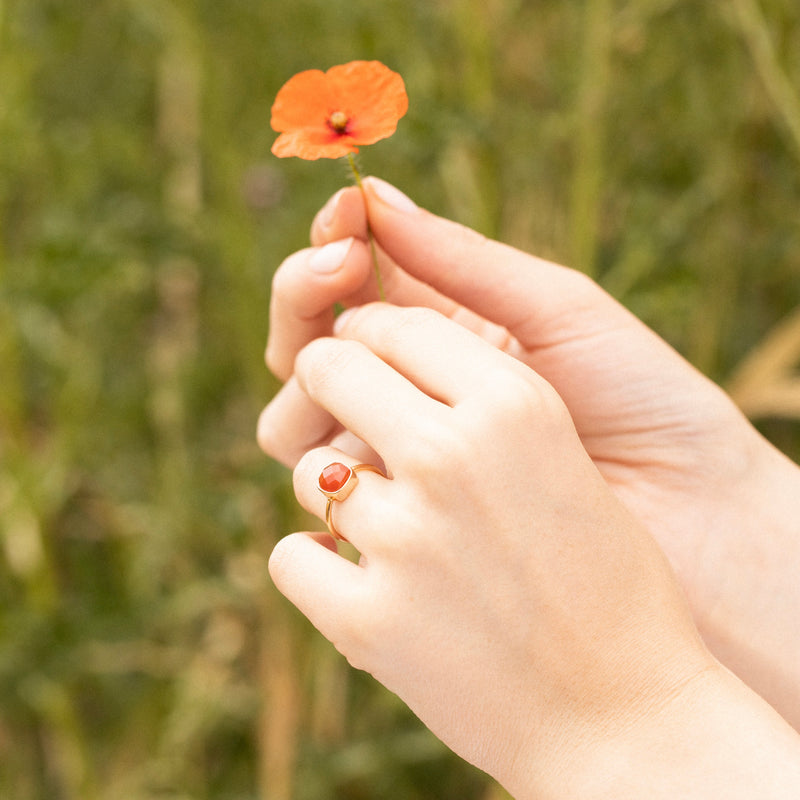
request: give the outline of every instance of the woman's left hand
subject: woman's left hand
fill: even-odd
[[[337,554],[334,540],[326,534],[297,533],[278,542],[269,566],[276,585],[355,666],[368,671],[400,697],[450,747],[515,790],[548,785],[604,741],[654,715],[699,676],[719,669],[698,638],[681,594],[660,549],[611,492],[581,444],[565,406],[551,386],[526,366],[434,311],[375,304],[350,312],[335,338],[315,339],[296,359],[294,375],[261,416],[262,442],[275,442],[274,423],[301,427],[305,421],[285,415],[299,391],[339,420],[342,433],[305,454],[295,469],[295,491],[304,508],[324,518],[326,499],[316,486],[321,470],[331,462],[373,462],[386,476],[360,470],[358,484],[346,500],[332,502],[332,524],[362,555],[358,565]]]

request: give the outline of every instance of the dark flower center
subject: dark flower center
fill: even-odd
[[[349,119],[345,113],[341,111],[334,111],[327,120],[329,127],[339,134],[343,134],[346,132],[349,121]]]

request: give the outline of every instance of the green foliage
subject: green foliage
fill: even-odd
[[[347,177],[338,164],[273,160],[268,112],[277,88],[297,70],[377,57],[405,76],[412,104],[395,137],[364,151],[362,167],[397,183],[422,204],[530,251],[586,269],[712,377],[723,382],[771,326],[800,303],[800,8],[794,0],[586,0],[580,3],[521,0],[355,0],[350,1],[158,0],[0,0],[0,792],[12,800],[158,800],[500,798],[500,789],[446,751],[391,695],[349,667],[270,587],[265,563],[274,540],[291,529],[320,525],[297,511],[288,472],[268,461],[253,442],[257,412],[277,387],[263,366],[270,277],[280,260],[305,243],[311,215]],[[800,451],[796,423],[771,419],[764,428],[796,457]]]

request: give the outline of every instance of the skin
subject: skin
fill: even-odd
[[[380,464],[386,477],[363,471],[353,495],[334,507],[336,525],[362,554],[358,565],[340,556],[327,534],[296,533],[280,541],[269,567],[276,584],[356,667],[367,670],[404,700],[456,752],[491,773],[519,798],[794,797],[800,789],[800,738],[773,709],[718,662],[696,631],[693,613],[705,638],[741,657],[752,676],[792,676],[791,644],[776,653],[765,645],[791,623],[791,596],[766,607],[767,595],[756,578],[780,578],[788,555],[765,556],[748,568],[749,551],[728,526],[748,527],[745,509],[780,476],[789,482],[795,473],[758,437],[724,395],[583,276],[511,250],[415,208],[386,204],[367,181],[366,195],[390,304],[370,304],[339,320],[334,336],[331,304],[362,305],[373,294],[361,194],[344,191],[315,220],[311,248],[289,257],[276,274],[267,361],[287,383],[261,416],[258,438],[266,451],[295,468],[295,489],[302,506],[323,517],[326,499],[315,488],[320,469],[332,461]],[[780,616],[761,639],[745,648],[724,634],[738,625],[731,581],[744,577],[762,612]],[[780,545],[781,507],[770,507]],[[775,680],[779,694],[792,709],[792,692]],[[786,523],[785,542],[797,546]]]
[[[417,207],[382,180],[367,178],[364,195],[355,188],[340,190],[321,211],[311,227],[312,248],[291,255],[277,270],[273,288],[267,363],[280,378],[290,380],[296,355],[309,341],[333,332],[333,303],[355,306],[376,298],[366,231],[365,200],[381,255],[381,269],[388,299],[393,304],[434,308],[536,371],[554,387],[567,406],[584,447],[611,489],[657,540],[667,556],[689,600],[695,622],[713,654],[773,704],[796,728],[800,729],[800,557],[800,470],[755,431],[722,390],[696,371],[668,345],[584,275],[515,250]],[[334,441],[363,461],[370,452],[291,382],[263,416],[258,434],[264,450],[292,468],[311,446]],[[337,250],[323,271],[317,263],[327,243]]]

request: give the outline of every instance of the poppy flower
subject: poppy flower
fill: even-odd
[[[319,70],[306,70],[295,75],[279,90],[272,108],[271,127],[280,133],[272,147],[272,154],[281,157],[296,156],[305,159],[334,158],[358,152],[358,146],[371,144],[393,135],[399,120],[408,110],[408,99],[402,77],[378,61],[355,61],[332,67],[326,72]]]

